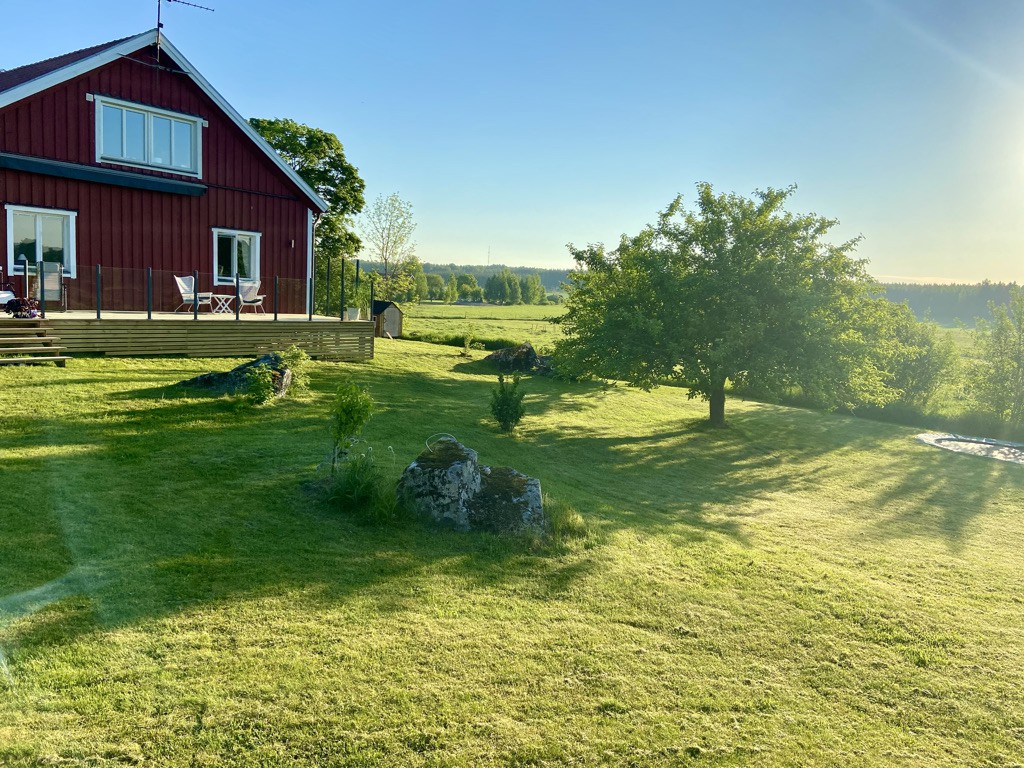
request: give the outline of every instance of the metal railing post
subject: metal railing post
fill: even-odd
[[[42,260],[36,260],[36,272],[39,291],[40,315],[43,320],[46,316],[46,295],[44,282],[43,265]]]
[[[96,277],[95,281],[96,285],[96,319],[100,321],[101,317],[102,291],[102,278],[101,265],[96,263]]]
[[[29,284],[28,261],[26,256],[22,255],[20,259],[22,267],[22,276],[23,280],[22,293],[21,295],[26,298],[29,298]]]
[[[340,291],[340,302],[339,319],[344,321],[346,316],[345,287],[345,262],[342,257],[341,262]]]
[[[198,279],[199,275],[198,270],[193,270],[193,317],[194,321],[198,321],[198,308],[199,304],[198,293]]]
[[[152,320],[153,293],[152,292],[152,267],[147,267],[147,320]]]
[[[240,277],[236,272],[235,279],[235,317],[236,321],[239,320],[240,310]]]
[[[278,321],[278,306],[279,284],[279,276],[275,274],[274,281],[274,295],[273,299],[274,315],[274,321]]]
[[[326,271],[326,293],[325,316],[330,314],[331,284],[332,271],[331,268],[331,260],[328,256]]]

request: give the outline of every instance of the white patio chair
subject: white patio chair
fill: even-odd
[[[181,297],[182,303],[173,311],[178,312],[183,307],[188,306],[190,311],[195,303],[198,308],[205,304],[209,306],[212,312],[212,292],[200,292],[196,293],[194,289],[194,280],[193,276],[183,276],[185,277],[174,276]]]
[[[262,305],[265,295],[258,294],[261,284],[261,280],[239,280],[239,311],[242,312],[247,307],[252,307],[260,312],[266,313]]]

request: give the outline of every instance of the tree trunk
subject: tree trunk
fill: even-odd
[[[717,376],[712,382],[711,390],[709,394],[709,421],[712,426],[720,427],[725,425],[725,378],[718,379]]]

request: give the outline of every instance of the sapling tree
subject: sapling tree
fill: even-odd
[[[499,374],[497,387],[492,391],[492,395],[490,408],[493,416],[497,422],[501,431],[510,435],[526,413],[523,403],[524,393],[519,390],[520,378],[518,374],[514,374],[510,384],[503,375]]]
[[[344,460],[353,444],[373,413],[374,405],[372,397],[351,380],[345,380],[337,389],[331,412],[332,462],[332,475],[335,473],[339,460]]]

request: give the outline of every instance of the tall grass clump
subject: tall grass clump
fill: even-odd
[[[290,390],[297,394],[307,392],[309,388],[309,370],[311,359],[307,353],[294,344],[282,352],[278,353],[284,364],[291,371],[292,377]]]
[[[341,462],[333,478],[330,499],[333,504],[360,522],[370,524],[380,524],[393,521],[398,517],[399,507],[395,490],[376,459],[371,447],[367,446],[361,451],[353,451]]]

